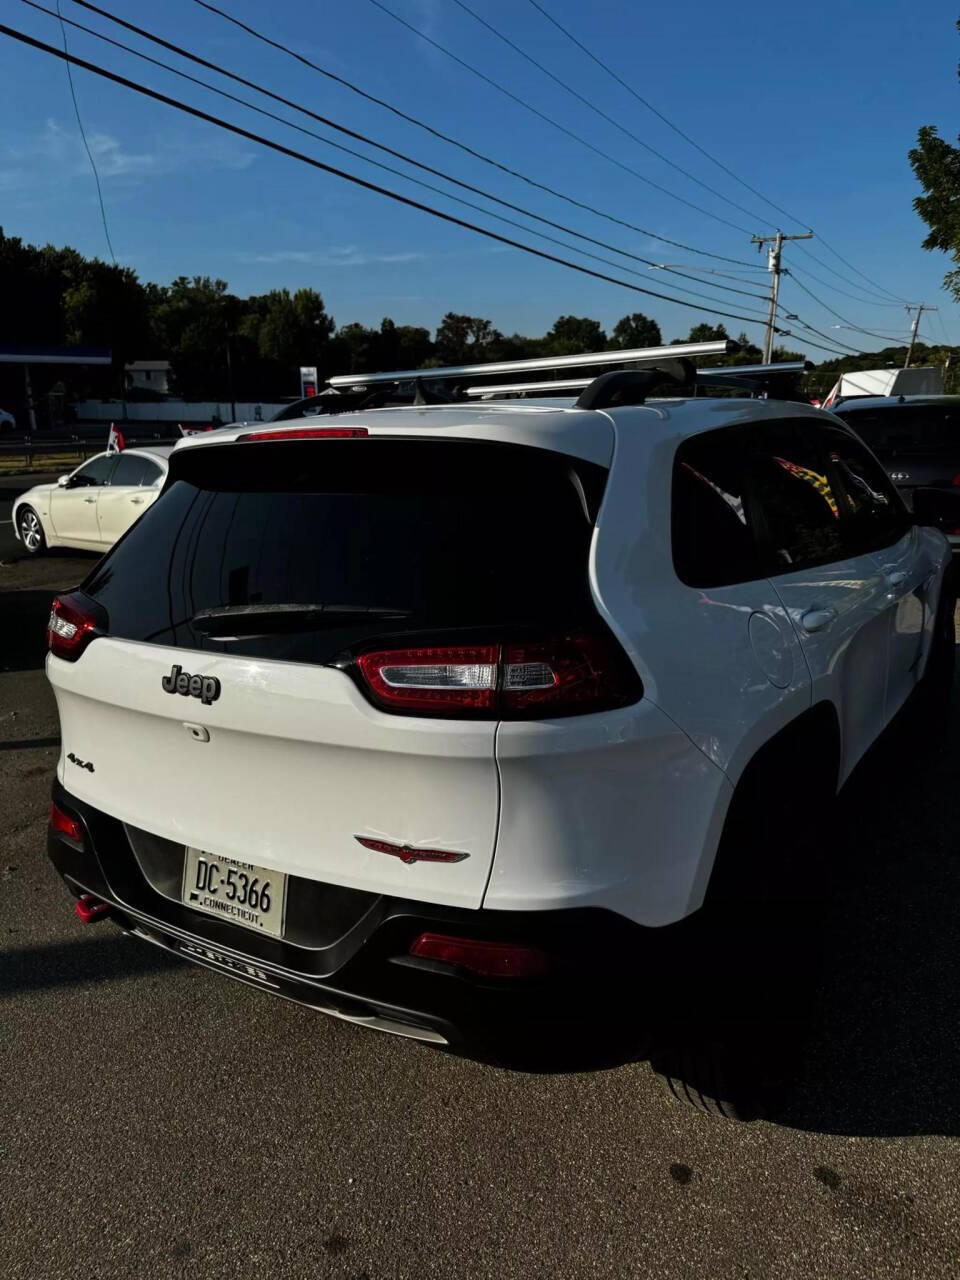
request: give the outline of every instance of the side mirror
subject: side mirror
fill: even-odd
[[[70,475],[65,474],[58,477],[57,484],[59,487],[64,488],[68,486],[70,479]]]
[[[960,529],[960,488],[956,489],[925,487],[917,487],[913,494],[913,510],[916,523],[952,532]]]

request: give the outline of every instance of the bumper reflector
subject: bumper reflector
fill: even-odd
[[[82,894],[75,904],[75,913],[83,923],[90,924],[102,919],[110,909],[110,904],[102,901],[90,894]]]
[[[50,818],[50,828],[55,833],[81,845],[83,840],[82,832],[79,822],[61,809],[54,801],[51,805]]]
[[[420,935],[411,946],[410,954],[416,957],[435,960],[457,966],[482,977],[520,979],[542,977],[550,967],[546,953],[537,948],[518,944],[452,937],[428,932]]]

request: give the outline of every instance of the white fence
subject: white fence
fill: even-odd
[[[286,404],[269,402],[249,403],[236,403],[236,416],[230,402],[191,402],[180,400],[168,400],[160,402],[117,401],[80,401],[76,406],[77,422],[134,422],[209,423],[218,417],[223,424],[235,421],[268,421]]]

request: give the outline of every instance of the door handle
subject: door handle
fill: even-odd
[[[906,581],[907,573],[901,570],[897,570],[887,573],[885,576],[886,585],[890,588],[894,588],[900,586]]]
[[[88,496],[89,497],[84,497],[83,501],[88,504],[91,504],[97,501],[96,497],[92,497]]]
[[[814,633],[826,629],[837,619],[837,611],[831,607],[809,610],[802,615],[800,621],[805,632]]]
[[[132,504],[137,505],[141,505],[145,500],[141,497],[132,497],[130,500]]]

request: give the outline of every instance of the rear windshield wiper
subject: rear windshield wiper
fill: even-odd
[[[223,637],[282,631],[295,631],[340,625],[350,621],[362,622],[366,620],[403,619],[411,616],[412,610],[388,606],[305,603],[256,603],[241,605],[227,605],[199,611],[190,621],[194,629],[210,635]]]

